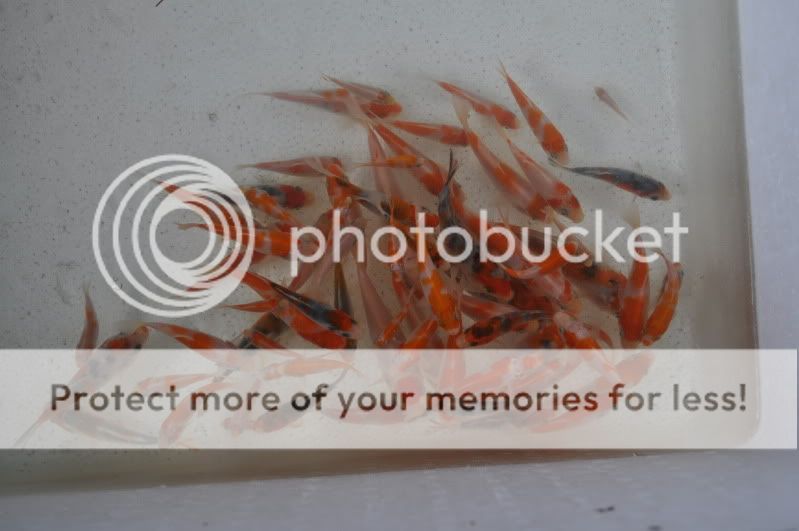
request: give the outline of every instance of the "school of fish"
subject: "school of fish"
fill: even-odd
[[[399,118],[404,106],[385,89],[324,76],[331,89],[262,93],[276,100],[311,106],[352,119],[367,148],[365,159],[347,166],[337,154],[310,153],[241,164],[240,169],[307,179],[307,184],[258,184],[240,188],[256,215],[254,233],[240,235],[255,242],[254,260],[239,289],[252,291],[256,299],[217,310],[254,313],[252,326],[227,339],[175,324],[151,322],[107,340],[99,348],[141,348],[152,334],[164,334],[216,363],[218,372],[157,378],[140,383],[144,387],[170,383],[180,386],[201,384],[206,391],[225,387],[225,375],[238,370],[257,370],[264,380],[353,370],[353,348],[368,347],[402,349],[450,349],[439,365],[431,367],[417,353],[380,361],[387,384],[424,387],[426,381],[461,390],[488,384],[511,390],[530,382],[549,382],[575,369],[576,364],[534,354],[469,374],[457,349],[501,345],[527,349],[585,349],[582,361],[607,380],[629,369],[636,361],[628,359],[614,365],[603,353],[604,348],[651,346],[667,332],[677,309],[683,268],[657,249],[666,271],[657,299],[650,300],[650,263],[633,260],[626,272],[589,258],[581,263],[570,263],[556,251],[542,263],[530,264],[517,249],[504,263],[480,262],[476,252],[462,263],[450,264],[433,246],[434,237],[422,238],[410,232],[420,214],[438,231],[457,226],[478,238],[480,197],[468,197],[460,182],[485,178],[534,228],[530,249],[539,251],[545,245],[544,226],[552,226],[556,234],[585,217],[586,205],[568,186],[571,179],[593,178],[644,200],[668,201],[669,188],[653,177],[624,168],[572,165],[574,146],[502,64],[499,70],[515,109],[447,81],[437,82],[452,106],[453,123],[432,123],[416,118]],[[270,280],[257,271],[261,262],[289,257],[291,228],[308,225],[301,212],[320,197],[316,184],[323,185],[329,206],[311,225],[330,236],[334,209],[340,210],[342,227],[394,227],[408,238],[407,254],[387,263],[356,260],[354,238],[343,241],[342,263],[334,261],[330,248],[316,263],[302,263],[297,276],[286,281]],[[78,365],[85,374],[99,335],[97,317],[87,292],[84,329],[78,345]],[[287,411],[269,418],[237,419],[234,429],[266,432],[283,428],[300,415]],[[186,407],[173,411],[161,427],[160,444],[176,444],[191,418]],[[504,150],[493,149],[474,129],[475,114],[492,123]],[[247,349],[272,349],[284,358],[265,365],[250,357],[230,354]],[[351,290],[344,271],[351,266],[355,272],[364,320],[356,318]],[[619,329],[609,331],[589,321],[587,306],[612,317]],[[214,226],[183,224],[184,229],[201,228],[223,234],[228,219],[217,219]],[[481,169],[470,176],[462,174],[458,164],[473,156]],[[191,194],[173,185],[162,190],[192,206]],[[508,240],[491,237],[486,244],[498,255],[508,249]],[[320,349],[318,356],[305,357],[291,351],[304,343]],[[518,236],[523,226],[509,223],[504,216],[488,225],[505,227]],[[405,192],[408,180],[416,180],[425,197],[415,197]],[[387,238],[383,253],[397,257],[398,239]],[[536,145],[510,136],[525,125]],[[384,269],[388,287],[383,291],[375,281],[375,267]],[[587,246],[576,236],[566,242],[571,251],[587,251]],[[446,247],[454,255],[463,249],[463,242],[449,237]],[[388,413],[381,422],[403,421],[409,413]],[[605,90],[596,93],[626,119]],[[353,183],[354,171],[369,172],[364,184]],[[332,281],[334,297],[328,301],[321,294]],[[534,151],[541,151],[545,162],[534,160]],[[424,138],[425,151],[414,143]],[[315,243],[303,241],[306,251]]]

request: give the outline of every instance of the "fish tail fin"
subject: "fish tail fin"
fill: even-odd
[[[14,447],[20,447],[24,445],[32,436],[38,428],[42,425],[48,420],[49,416],[47,410],[40,415],[40,417],[14,442]]]
[[[510,80],[510,76],[502,60],[499,60],[499,67],[498,69],[500,73],[505,79],[505,81]]]
[[[636,229],[640,227],[641,223],[640,209],[637,203],[633,201],[626,207],[622,213],[622,218],[632,229]]]
[[[182,231],[183,231],[195,228],[205,227],[205,225],[204,224],[196,223],[176,223],[177,228]]]
[[[469,113],[469,107],[467,102],[462,98],[453,95],[452,100],[453,106],[457,117],[465,130],[468,131],[470,130],[468,123]]]
[[[345,108],[345,113],[353,119],[368,129],[372,127],[375,123],[380,123],[380,120],[376,116],[367,114],[354,96],[350,94],[348,94],[343,101]]]

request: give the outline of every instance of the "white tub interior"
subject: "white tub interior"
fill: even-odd
[[[480,2],[404,2],[392,5],[357,3],[312,5],[230,2],[216,9],[167,1],[158,8],[121,2],[70,7],[44,1],[22,13],[6,6],[2,24],[9,46],[3,46],[3,120],[0,266],[0,335],[4,347],[71,347],[81,328],[81,287],[88,281],[102,320],[102,335],[112,334],[115,321],[140,318],[100,280],[91,251],[89,229],[97,200],[111,180],[128,165],[152,155],[175,152],[202,157],[233,173],[236,163],[331,151],[350,161],[362,160],[366,152],[363,132],[340,117],[293,105],[243,95],[253,91],[321,86],[322,72],[386,87],[406,105],[408,119],[452,120],[449,101],[430,79],[446,78],[513,105],[496,67],[500,59],[566,135],[575,163],[625,165],[661,177],[674,194],[671,203],[642,203],[642,220],[659,227],[678,209],[690,230],[683,249],[686,278],[677,318],[661,346],[681,348],[747,348],[755,345],[747,194],[735,6],[728,2],[508,2],[498,5]],[[31,482],[80,475],[82,464],[103,459],[105,472],[134,468],[158,470],[166,477],[186,474],[186,467],[234,477],[244,471],[291,473],[291,455],[276,468],[265,454],[200,454],[174,459],[134,453],[109,456],[5,453],[2,457],[3,476]],[[620,212],[629,197],[602,184],[566,177],[586,206]],[[502,203],[465,151],[461,182],[470,196],[489,206]],[[221,310],[182,323],[230,337],[247,324],[239,315]],[[631,119],[628,124],[596,100],[592,90],[597,84],[607,88]],[[703,370],[699,359],[696,366],[674,368],[684,375]],[[336,469],[317,455],[318,471]],[[755,361],[730,370],[755,371]]]

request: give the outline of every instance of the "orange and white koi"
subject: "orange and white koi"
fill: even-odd
[[[369,162],[355,164],[355,168],[364,167],[379,167],[399,169],[407,169],[419,167],[423,164],[423,160],[412,154],[403,154],[378,160],[373,160]]]
[[[308,156],[301,158],[261,162],[239,165],[238,168],[251,168],[269,171],[287,175],[307,177],[323,177],[328,174],[319,168],[327,168],[332,165],[341,166],[342,164],[339,158],[328,156]]]
[[[334,350],[339,350],[345,348],[348,342],[348,338],[338,333],[334,332],[319,324],[304,314],[297,308],[284,301],[276,307],[274,311],[277,316],[282,320],[293,330],[304,339],[319,347]]]
[[[282,184],[263,184],[255,186],[257,189],[270,195],[281,207],[294,210],[300,209],[313,203],[315,197],[313,193],[299,186]]]
[[[644,327],[642,342],[647,347],[659,339],[667,331],[675,313],[684,272],[681,264],[670,261],[661,250],[656,250],[667,264],[667,269],[658,300]]]
[[[107,353],[108,350],[138,350],[143,347],[149,336],[147,327],[139,326],[129,333],[120,333],[107,339],[95,350],[99,327],[91,298],[86,290],[84,311],[85,323],[78,343],[79,355],[75,357],[79,367],[68,383],[68,387],[90,393],[99,389],[112,377],[127,368],[133,361],[133,356]],[[74,424],[82,419],[74,415],[66,416],[47,407],[37,419],[15,442],[15,447],[24,444],[40,426],[51,420],[65,429],[81,431],[91,436],[110,438],[130,442],[141,438],[142,435],[98,418],[92,418],[91,423]]]
[[[581,355],[602,374],[615,374],[615,369],[602,352],[599,342],[595,336],[597,329],[582,322],[565,312],[559,311],[553,317],[553,321],[560,327],[561,333],[568,347],[572,349],[585,350]]]
[[[420,282],[433,315],[437,318],[442,330],[451,337],[461,336],[462,331],[462,322],[459,307],[452,292],[446,285],[443,278],[430,259],[426,252],[417,261]]]
[[[392,126],[417,136],[430,139],[446,145],[459,146],[467,146],[468,142],[465,131],[461,128],[453,125],[394,120],[387,123]]]
[[[550,318],[545,313],[532,311],[517,311],[506,314],[492,317],[476,322],[466,329],[463,334],[465,344],[472,347],[484,345],[493,341],[506,333],[523,331],[533,324],[537,324],[542,320]]]
[[[438,195],[443,187],[444,183],[444,176],[440,167],[433,161],[425,156],[419,151],[394,133],[387,127],[381,124],[374,124],[373,129],[386,143],[393,152],[398,155],[411,155],[422,161],[422,165],[409,169],[414,176],[428,191],[434,195]]]
[[[428,346],[439,325],[439,321],[437,319],[433,318],[422,323],[399,348],[402,349],[423,349]]]
[[[363,189],[339,177],[333,177],[344,192],[356,198],[361,204],[374,212],[387,218],[393,214],[396,220],[408,225],[415,226],[417,222],[417,216],[421,213],[424,217],[426,226],[436,226],[440,223],[438,216],[423,209],[399,197],[388,197],[376,191]]]
[[[385,117],[402,112],[402,106],[389,92],[384,89],[371,86],[359,83],[345,81],[324,75],[324,79],[336,84],[347,91],[360,101],[362,108],[372,114],[379,117]]]
[[[563,164],[567,164],[569,160],[568,149],[564,137],[544,113],[525,93],[521,88],[510,76],[502,63],[500,63],[501,71],[516,101],[530,128],[536,137],[542,148],[549,156]]]
[[[372,170],[376,185],[377,190],[387,196],[392,197],[396,196],[402,198],[402,193],[396,181],[391,169],[378,166],[374,166]],[[367,131],[368,147],[371,161],[377,161],[384,160],[387,158],[379,138],[371,127],[367,127]]]
[[[622,346],[626,348],[634,348],[642,339],[649,303],[650,290],[649,285],[649,267],[648,263],[633,256],[633,262],[628,275],[626,284],[622,292],[620,308],[618,317]],[[641,224],[637,211],[630,221],[630,225],[635,228]],[[636,241],[641,242],[640,234]]]
[[[505,128],[514,129],[518,128],[518,121],[515,114],[505,107],[489,100],[472,92],[466,90],[450,83],[438,81],[438,85],[445,90],[457,98],[466,101],[477,113],[492,118]]]
[[[249,203],[255,208],[291,227],[301,227],[304,225],[289,212],[280,205],[275,197],[269,190],[259,186],[241,187],[241,190]]]
[[[517,146],[503,130],[499,129],[511,152],[525,175],[538,193],[542,195],[547,204],[560,214],[566,216],[576,222],[582,221],[584,214],[579,201],[568,186],[553,176],[550,172]]]
[[[367,271],[367,265],[364,261],[356,260],[356,269],[358,277],[358,284],[369,330],[371,339],[374,344],[379,346],[381,334],[388,328],[392,318],[391,314],[373,283]]]
[[[281,230],[263,229],[256,228],[252,234],[247,231],[242,232],[240,240],[241,245],[245,246],[248,245],[251,237],[253,238],[253,250],[265,255],[274,256],[285,258],[289,257],[292,247],[292,233]],[[194,228],[209,230],[208,224],[200,223],[182,223],[177,226],[182,230],[186,230]],[[235,234],[225,234],[225,228],[217,225],[212,230],[217,234],[235,241]],[[309,246],[313,245],[310,240],[302,240],[297,242],[303,249],[308,250]]]
[[[515,307],[492,299],[487,296],[480,294],[474,294],[467,292],[463,292],[460,299],[461,307],[461,311],[469,317],[478,321],[487,319],[501,315],[511,313],[517,310]]]
[[[375,100],[365,100],[345,89],[340,89],[312,91],[284,91],[257,93],[278,99],[291,102],[314,106],[333,113],[342,113],[347,111],[347,100],[354,97],[362,110],[370,115],[383,118],[399,113],[402,108],[396,101],[386,103]]]
[[[523,178],[512,168],[497,157],[480,139],[470,128],[468,122],[468,110],[461,99],[455,98],[454,103],[456,113],[466,132],[470,147],[485,171],[503,194],[515,208],[535,219],[543,220],[547,217],[544,208],[547,202],[533,188],[529,181]]]

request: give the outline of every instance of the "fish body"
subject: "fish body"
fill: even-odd
[[[574,222],[579,222],[583,220],[584,214],[579,201],[568,186],[553,176],[550,172],[517,146],[503,131],[503,135],[510,150],[523,172],[537,192],[541,194],[548,205],[560,214],[566,216]]]
[[[310,156],[295,159],[268,161],[239,165],[239,168],[250,168],[268,171],[292,176],[311,177],[323,177],[328,174],[323,169],[333,165],[341,166],[342,164],[339,158],[328,156]]]
[[[621,168],[607,167],[578,167],[560,166],[570,172],[600,180],[640,197],[656,201],[671,199],[671,194],[667,187],[660,181],[645,174]]]
[[[438,164],[426,157],[418,150],[397,135],[384,125],[380,124],[374,124],[373,129],[386,143],[393,152],[398,155],[412,155],[422,161],[421,165],[411,168],[410,171],[419,182],[431,193],[437,196],[441,191],[444,185],[444,176],[442,171]]]
[[[518,311],[510,313],[491,317],[473,324],[464,331],[464,340],[466,345],[473,347],[484,345],[494,340],[507,333],[515,331],[521,331],[547,317],[543,312]]]
[[[269,195],[283,208],[295,210],[300,209],[311,204],[315,195],[299,186],[280,184],[272,185],[272,183],[254,186],[259,190]]]
[[[625,120],[629,122],[629,120],[625,113],[622,111],[617,103],[603,87],[598,86],[594,88],[594,91],[599,100],[606,104],[610,108]]]
[[[467,90],[450,83],[439,81],[438,85],[446,91],[456,97],[468,102],[472,109],[479,114],[493,118],[498,123],[505,128],[514,129],[518,128],[518,121],[515,114],[505,107]]]
[[[662,251],[658,251],[660,255],[667,264],[667,270],[657,302],[644,327],[642,342],[646,347],[657,341],[667,331],[675,313],[684,274],[681,264],[669,261]]]
[[[468,110],[463,106],[462,101],[455,99],[455,105],[457,114],[466,132],[468,141],[471,149],[485,171],[504,195],[515,208],[535,219],[541,220],[547,218],[544,209],[546,202],[541,195],[537,194],[530,183],[524,179],[510,166],[498,158],[480,139],[475,132],[470,129],[468,123]]]
[[[544,151],[551,157],[563,164],[567,164],[569,160],[568,148],[564,137],[544,113],[524,92],[521,88],[510,76],[501,63],[501,71],[516,101],[530,128],[533,132]]]
[[[641,342],[649,303],[649,263],[634,258],[627,281],[622,293],[619,317],[619,323],[623,348],[632,348]]]
[[[443,144],[454,146],[467,146],[468,144],[465,131],[461,128],[453,125],[394,120],[388,123],[394,127],[420,137],[431,139]]]

